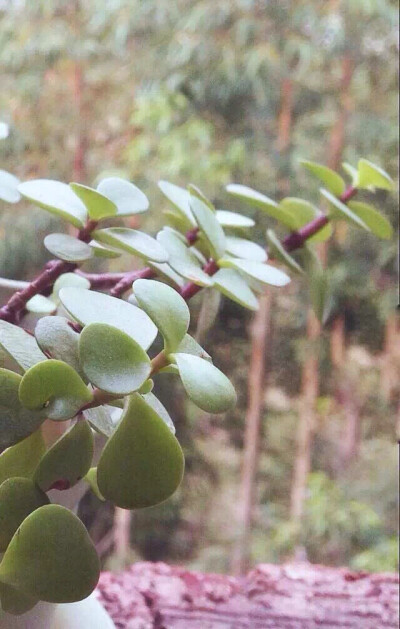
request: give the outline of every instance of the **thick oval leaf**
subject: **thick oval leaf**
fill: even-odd
[[[233,259],[224,259],[220,261],[221,267],[234,268],[249,277],[268,285],[279,286],[284,286],[290,282],[290,278],[282,271],[270,265],[252,261],[236,259],[232,258]]]
[[[56,311],[57,305],[53,300],[39,294],[37,294],[29,300],[26,304],[26,309],[30,312],[43,315],[48,315]]]
[[[92,235],[95,240],[115,247],[144,259],[160,263],[168,262],[168,253],[157,240],[143,232],[136,230],[120,227],[108,228],[101,230],[94,231]]]
[[[347,162],[342,162],[342,166],[345,172],[348,174],[352,181],[352,186],[357,187],[358,174],[358,170],[353,166]]]
[[[152,280],[139,279],[134,282],[133,287],[134,294],[141,308],[148,314],[159,330],[164,339],[164,346],[166,353],[174,352],[185,335],[188,329],[190,321],[190,311],[184,299],[172,288],[160,282]]]
[[[145,312],[137,307],[122,300],[98,292],[85,290],[71,287],[62,289],[60,293],[61,302],[67,311],[82,325],[87,325],[91,323],[105,323],[118,328],[130,336],[145,349],[151,345],[157,334],[157,328]]]
[[[368,231],[370,231],[369,227],[366,224],[359,216],[352,211],[343,203],[328,191],[324,189],[320,189],[321,194],[329,201],[331,205],[334,209],[334,214],[347,221],[354,224],[358,227],[362,227]]]
[[[21,477],[32,478],[35,470],[46,449],[45,443],[43,438],[41,429],[38,429],[32,434],[15,445],[5,450],[0,456],[0,485],[9,478],[16,477]]]
[[[212,359],[210,355],[206,351],[193,337],[188,334],[187,333],[179,345],[176,353],[182,353],[191,354],[202,358],[212,363]],[[176,368],[175,373],[180,373]],[[176,367],[176,365],[169,365],[172,367]]]
[[[97,498],[101,501],[105,501],[105,499],[102,495],[99,489],[97,481],[97,467],[91,467],[85,476],[84,479],[89,485],[91,489]]]
[[[184,468],[184,457],[179,443],[165,422],[140,394],[130,395],[119,426],[104,448],[97,470],[97,480],[101,494],[121,508],[133,509],[153,506],[169,498],[178,487],[182,479]]]
[[[13,615],[20,615],[24,614],[35,606],[39,602],[37,598],[28,595],[10,586],[0,582],[0,618],[1,616],[1,611],[3,611]]]
[[[30,411],[21,404],[18,393],[20,384],[22,380],[21,376],[13,372],[6,369],[0,369],[0,450],[16,444],[24,439],[34,432],[41,425],[45,418],[45,414],[42,408],[38,411]]]
[[[292,223],[291,228],[295,230],[312,220],[317,213],[316,208],[309,202],[300,198],[294,197],[287,197],[282,199],[279,205],[286,213],[292,217]]]
[[[149,265],[152,269],[156,271],[158,275],[168,282],[172,283],[181,288],[184,284],[184,278],[178,274],[168,263],[164,263],[160,264],[149,261]]]
[[[224,210],[216,210],[216,217],[221,226],[231,228],[245,228],[252,227],[256,224],[254,220],[246,216],[236,213]]]
[[[34,337],[23,329],[6,321],[0,321],[0,346],[19,366],[24,372],[38,362],[45,361],[47,358],[40,349]]]
[[[150,359],[142,347],[127,334],[115,327],[101,323],[92,323],[85,327],[80,335],[79,346],[80,363],[85,374],[91,383],[103,390],[116,395],[125,395],[137,390],[147,380],[151,370]]]
[[[189,184],[188,189],[190,195],[197,198],[201,201],[207,206],[214,212],[215,212],[215,208],[213,204],[204,194],[198,187],[192,184]]]
[[[97,221],[109,217],[115,216],[117,213],[117,206],[108,198],[99,192],[91,188],[78,183],[70,183],[70,187],[81,200],[86,207],[90,218]]]
[[[95,257],[104,258],[114,259],[120,257],[122,252],[117,250],[110,247],[107,247],[93,240],[88,243],[91,248]]]
[[[151,379],[147,379],[143,384],[138,391],[141,394],[145,394],[149,393],[153,390],[154,386],[154,381]]]
[[[177,211],[189,222],[192,227],[196,227],[196,222],[190,207],[190,193],[186,190],[174,184],[162,180],[158,182],[158,186],[162,192],[174,206]]]
[[[389,221],[371,205],[365,202],[351,201],[348,204],[349,208],[367,225],[372,233],[378,237],[384,239],[391,239],[393,236],[393,229]]]
[[[34,366],[27,371],[21,380],[19,387],[19,398],[25,409],[45,411],[48,418],[55,420],[64,420],[74,417],[81,407],[92,400],[92,394],[78,374],[71,366],[64,362],[52,359]]]
[[[265,195],[249,187],[239,184],[229,184],[226,188],[228,193],[247,202],[252,206],[256,207],[262,210],[267,214],[290,228],[292,227],[292,218],[287,212],[274,201]]]
[[[110,412],[110,407],[106,405],[90,408],[83,411],[82,413],[85,418],[90,424],[95,431],[107,437],[110,437],[116,427],[116,423],[114,422]]]
[[[113,202],[117,207],[117,216],[127,216],[145,212],[149,208],[149,203],[147,197],[142,191],[129,181],[116,177],[109,177],[101,181],[97,187],[98,191]]]
[[[79,198],[74,193],[68,185],[57,181],[44,179],[40,179],[25,182],[19,185],[18,189],[22,196],[26,198],[36,205],[60,217],[78,228],[83,227],[87,214],[86,208]]]
[[[64,273],[56,280],[53,287],[53,291],[52,298],[58,300],[59,293],[62,288],[73,287],[85,289],[90,289],[90,282],[84,277],[76,273]]]
[[[265,262],[267,259],[267,252],[259,245],[246,239],[234,237],[226,237],[226,251],[230,254],[240,258],[261,262]]]
[[[160,401],[151,391],[147,393],[143,393],[141,394],[144,399],[149,406],[156,412],[159,417],[161,417],[170,430],[171,430],[172,434],[175,434],[175,427],[171,418],[168,412]]]
[[[20,200],[21,196],[18,190],[18,187],[20,183],[19,179],[10,173],[6,171],[0,169],[0,199],[6,202],[11,203],[16,203]]]
[[[300,163],[310,172],[323,182],[326,187],[330,192],[336,196],[340,196],[344,192],[345,188],[345,182],[341,176],[331,169],[325,166],[312,161],[304,160],[300,160]]]
[[[41,317],[36,325],[35,330],[35,337],[40,348],[51,358],[61,360],[67,363],[76,371],[80,374],[79,351],[78,353],[79,334],[72,329],[67,319],[60,316]]]
[[[33,480],[42,490],[47,492],[51,489],[68,489],[73,486],[86,475],[91,465],[94,451],[94,442],[92,432],[87,421],[81,420],[76,423],[66,432],[49,448],[40,461],[35,472]]]
[[[83,242],[76,238],[67,234],[58,233],[54,233],[46,236],[44,240],[44,244],[48,251],[58,258],[65,261],[72,262],[82,262],[91,258],[93,255],[92,249],[87,243]]]
[[[235,389],[227,377],[211,363],[196,356],[188,354],[179,353],[172,355],[177,364],[182,382],[188,397],[200,408],[211,413],[221,413],[227,411],[235,405],[237,400]]]
[[[44,492],[39,489],[31,479],[19,477],[16,478],[10,478],[0,485],[0,552],[4,552],[17,529],[25,518],[36,509],[50,502]]]
[[[81,521],[67,509],[58,505],[45,505],[36,510],[25,519],[11,541],[0,565],[0,581],[41,600],[56,603],[74,602],[86,598],[96,586],[99,575],[99,562],[95,549],[85,528]]]
[[[199,261],[190,249],[171,231],[164,229],[157,234],[157,239],[165,248],[168,252],[169,256],[168,263],[176,273],[200,286],[212,286],[213,282],[212,278],[201,269]]]
[[[221,269],[213,276],[214,280],[214,286],[224,295],[244,307],[254,311],[258,310],[258,300],[244,278],[237,272],[233,269],[224,268],[226,269]]]
[[[190,206],[200,229],[206,240],[209,248],[210,256],[216,260],[218,260],[224,255],[226,247],[225,235],[223,229],[218,221],[214,212],[202,201],[198,197],[190,196]]]
[[[390,176],[380,167],[365,159],[360,159],[358,163],[358,173],[357,186],[358,188],[373,189],[377,188],[389,190],[390,191],[394,189],[394,183]]]
[[[268,229],[266,233],[267,240],[269,244],[272,257],[274,257],[278,260],[284,263],[289,268],[293,271],[297,273],[303,273],[302,269],[295,259],[287,252],[276,235],[272,229]]]

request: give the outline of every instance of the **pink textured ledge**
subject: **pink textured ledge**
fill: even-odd
[[[389,573],[375,574],[353,572],[348,569],[338,569],[309,564],[287,564],[281,566],[262,564],[242,578],[195,572],[161,563],[140,562],[121,573],[102,573],[97,590],[98,597],[112,617],[117,628],[132,629],[330,629],[336,628],[367,629],[398,628],[399,581],[397,576]]]

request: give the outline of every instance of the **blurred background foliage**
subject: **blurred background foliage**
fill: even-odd
[[[250,185],[276,199],[292,194],[319,203],[318,186],[297,164],[302,157],[336,167],[363,157],[382,165],[394,178],[397,174],[397,106],[398,2],[386,0],[269,1],[265,0],[146,0],[53,0],[0,0],[0,119],[10,125],[10,136],[0,144],[0,166],[23,179],[44,177],[91,184],[110,172],[131,179],[149,195],[152,211],[141,220],[141,226],[153,232],[161,225],[165,203],[155,184],[161,178],[183,185],[193,181],[222,209],[245,209],[224,192],[224,185],[233,181]],[[393,570],[396,566],[396,428],[399,424],[399,328],[396,316],[396,242],[378,241],[364,232],[340,225],[324,254],[331,271],[332,306],[329,319],[319,338],[318,382],[312,404],[313,421],[304,453],[298,433],[309,343],[307,336],[308,291],[297,277],[287,290],[274,293],[269,322],[258,466],[252,512],[252,533],[248,551],[251,563],[286,560],[294,556],[328,564],[345,564],[368,570]],[[227,300],[215,305],[207,291],[193,302],[193,312],[198,315],[197,336],[209,329],[204,345],[211,349],[216,363],[232,378],[239,393],[239,406],[227,417],[211,417],[193,410],[168,377],[156,386],[175,419],[187,456],[187,474],[180,492],[165,505],[126,516],[89,498],[81,509],[107,566],[117,567],[138,557],[182,563],[206,570],[229,572],[240,536],[237,521],[249,363],[251,359],[250,314]],[[23,203],[15,207],[0,206],[0,275],[21,279],[30,278],[47,258],[41,239],[48,230],[60,227],[55,219]],[[300,515],[292,512],[297,458],[304,456],[310,461]],[[396,225],[396,198],[384,192],[377,193],[378,206]],[[264,244],[268,220],[253,209],[245,210],[259,222],[253,238]],[[133,262],[127,257],[122,260],[126,269]]]

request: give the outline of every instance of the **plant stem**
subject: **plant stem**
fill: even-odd
[[[156,276],[156,272],[149,267],[145,267],[145,268],[138,270],[126,273],[110,291],[110,295],[114,297],[120,297],[128,290],[132,287],[132,283],[137,279],[150,279]]]

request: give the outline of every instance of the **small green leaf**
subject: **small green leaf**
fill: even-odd
[[[188,396],[199,408],[211,413],[221,413],[227,411],[235,405],[237,400],[235,389],[229,380],[222,372],[209,362],[193,355],[180,353],[172,355],[177,364],[182,382]]]
[[[190,201],[190,207],[201,230],[207,242],[211,257],[217,260],[223,256],[225,252],[226,243],[224,231],[217,219],[215,213],[202,201],[198,197],[191,196]]]
[[[184,285],[184,281],[183,277],[178,274],[168,263],[164,263],[160,264],[150,261],[148,262],[149,266],[157,272],[157,275],[160,275],[165,280],[174,284],[179,287],[181,287]]]
[[[65,261],[72,262],[82,262],[91,258],[93,254],[91,247],[87,244],[74,237],[67,234],[58,233],[54,233],[46,236],[44,240],[44,244],[48,251],[58,258]]]
[[[32,478],[37,465],[44,453],[46,449],[41,429],[39,429],[15,445],[5,450],[0,456],[0,485],[9,478],[14,477],[21,477]]]
[[[64,488],[69,488],[74,486],[88,472],[93,458],[94,448],[94,444],[92,432],[87,421],[81,420],[76,423],[67,431],[49,448],[40,461],[35,472],[33,479],[36,484],[44,491],[50,491],[58,480],[64,483]]]
[[[243,306],[244,307],[254,311],[258,310],[258,300],[245,280],[238,272],[233,269],[224,268],[226,269],[221,269],[213,276],[214,280],[214,285],[222,294]]]
[[[181,482],[184,469],[184,457],[179,443],[164,421],[145,400],[140,394],[134,394],[129,397],[119,426],[104,448],[97,468],[97,480],[101,494],[121,508],[134,509],[153,506],[169,498],[176,490]]]
[[[185,216],[174,209],[163,210],[163,213],[166,223],[173,228],[183,234],[185,234],[189,230],[193,229],[193,223],[188,220]]]
[[[57,181],[44,179],[39,179],[25,182],[19,185],[18,189],[22,196],[26,198],[36,205],[60,217],[64,220],[79,228],[83,227],[87,214],[85,206],[68,185]]]
[[[149,205],[148,199],[142,191],[129,181],[116,177],[111,177],[102,180],[97,187],[98,191],[113,202],[117,207],[117,216],[127,216],[142,213],[148,209]]]
[[[273,257],[282,262],[289,268],[293,271],[297,273],[304,273],[300,266],[295,259],[291,256],[289,254],[282,245],[280,241],[272,229],[268,229],[266,233],[267,238],[270,248],[272,257]]]
[[[392,191],[394,188],[394,183],[390,176],[380,167],[365,159],[360,159],[358,163],[358,173],[357,188],[368,189],[373,189],[378,188]]]
[[[80,363],[85,374],[91,383],[103,390],[116,395],[125,395],[137,390],[148,378],[151,370],[150,359],[142,347],[127,334],[115,327],[101,323],[93,323],[86,326],[80,335],[79,346]]]
[[[330,192],[336,196],[340,196],[344,192],[345,188],[345,182],[341,176],[331,169],[325,166],[312,161],[304,160],[300,160],[300,163],[310,172],[323,182],[326,187]]]
[[[95,431],[103,436],[110,437],[114,430],[116,425],[112,418],[110,411],[110,407],[106,405],[101,406],[87,409],[82,412],[83,416],[90,424]]]
[[[99,192],[91,188],[81,184],[75,183],[70,183],[70,187],[81,200],[86,207],[90,218],[97,221],[106,218],[114,216],[117,214],[117,206],[108,198]]]
[[[73,287],[84,289],[90,289],[90,282],[84,277],[76,273],[64,273],[56,280],[53,287],[53,291],[52,298],[56,298],[58,300],[59,293],[62,288]]]
[[[57,307],[56,303],[50,299],[42,295],[38,294],[29,300],[26,304],[26,309],[30,312],[44,315],[48,315],[56,311]]]
[[[38,599],[55,603],[63,603],[74,602],[86,598],[96,586],[99,575],[99,562],[95,549],[85,528],[81,521],[67,509],[58,505],[45,505],[36,510],[25,519],[11,541],[0,565],[0,581]]]
[[[162,192],[174,206],[174,207],[183,218],[190,223],[191,227],[195,227],[197,225],[190,207],[190,193],[186,190],[174,184],[164,181],[159,181],[158,186]]]
[[[287,197],[280,202],[279,207],[283,209],[287,214],[291,216],[292,221],[291,230],[293,231],[297,230],[318,216],[323,214],[312,204],[300,198],[292,197]],[[313,241],[319,242],[324,241],[332,235],[332,227],[330,222],[308,239],[310,242]]]
[[[164,339],[164,348],[167,353],[175,351],[185,335],[188,329],[190,321],[190,311],[184,299],[172,288],[160,282],[152,280],[139,279],[134,282],[133,287],[134,294],[141,308],[148,314],[159,330]]]
[[[18,396],[19,387],[22,380],[21,376],[13,372],[6,369],[0,369],[0,449],[7,448],[21,441],[37,430],[44,420],[45,416],[43,409],[33,412],[22,406]]]
[[[240,258],[261,262],[265,262],[267,259],[266,251],[259,245],[246,239],[235,237],[226,237],[226,251],[230,254]]]
[[[105,499],[102,495],[99,489],[97,481],[97,467],[91,467],[85,476],[84,479],[89,485],[91,489],[95,495],[99,500],[104,502],[106,500]]]
[[[368,226],[366,224],[358,215],[353,212],[343,203],[328,191],[322,188],[320,191],[323,196],[330,202],[334,209],[334,214],[336,214],[341,218],[349,222],[354,224],[358,227],[362,227],[368,231],[370,231]]]
[[[120,227],[98,230],[93,232],[93,238],[98,241],[115,247],[144,259],[160,263],[168,261],[168,254],[164,248],[155,239],[143,232],[127,228]]]
[[[212,363],[212,359],[210,355],[206,351],[193,337],[188,334],[187,333],[177,348],[177,353],[182,353],[194,355],[202,358]],[[171,367],[176,367],[176,365],[171,365]],[[180,373],[179,372],[176,368],[176,373]]]
[[[49,500],[44,492],[36,486],[33,481],[27,478],[18,477],[16,478],[10,478],[0,485],[0,552],[4,552],[17,529],[25,518],[32,512],[39,507],[49,503]]]
[[[10,586],[0,582],[0,610],[13,615],[21,615],[32,609],[39,601],[35,598],[21,592]]]
[[[88,243],[91,248],[95,257],[104,258],[114,259],[121,256],[122,252],[117,250],[110,247],[106,247],[100,243],[97,242],[93,240]]]
[[[168,252],[169,256],[168,263],[176,273],[200,286],[212,286],[213,282],[212,278],[207,275],[201,268],[198,260],[191,250],[171,231],[164,229],[157,234],[157,239],[165,248]]]
[[[329,289],[329,282],[327,272],[322,266],[321,262],[315,252],[310,247],[306,246],[302,251],[308,280],[310,296],[313,309],[316,316],[323,326],[326,321],[330,312],[332,301]]]
[[[372,233],[378,237],[384,239],[391,239],[393,236],[393,228],[389,221],[371,205],[365,202],[353,201],[349,201],[348,206],[369,228]]]
[[[20,183],[19,179],[12,174],[6,171],[0,169],[0,199],[8,203],[16,203],[20,200],[21,196],[18,190],[18,187]]]
[[[92,400],[92,394],[78,374],[71,366],[64,362],[51,359],[31,367],[22,378],[19,387],[19,398],[25,409],[45,411],[48,418],[55,420],[64,420],[74,417],[81,407]]]
[[[76,371],[80,374],[79,351],[78,353],[79,334],[72,329],[67,319],[60,316],[41,317],[36,325],[35,330],[35,336],[40,348],[54,359],[62,360],[67,363]]]
[[[150,378],[143,383],[143,384],[138,391],[139,393],[144,395],[149,393],[153,390],[154,386],[154,381]]]
[[[233,268],[239,271],[245,275],[258,281],[268,285],[279,286],[284,286],[290,282],[290,278],[282,271],[270,265],[264,264],[257,262],[232,258],[228,259],[224,259],[219,262],[221,267]]]
[[[345,172],[351,177],[352,181],[352,186],[357,187],[358,175],[358,170],[355,168],[350,164],[346,162],[342,162],[342,166]]]
[[[274,201],[265,195],[249,187],[239,184],[229,184],[226,188],[228,193],[247,202],[252,206],[256,207],[262,210],[267,214],[290,228],[292,227],[292,218],[287,212]]]
[[[143,393],[141,394],[144,399],[149,406],[156,412],[159,417],[161,417],[170,430],[171,430],[172,434],[175,434],[175,427],[171,418],[168,412],[160,401],[151,391],[147,393]]]
[[[70,315],[82,325],[87,325],[91,323],[105,323],[118,328],[133,338],[145,350],[151,345],[157,334],[157,328],[145,312],[135,306],[124,301],[99,292],[89,291],[71,287],[60,290],[60,298],[63,305]]]
[[[20,367],[24,372],[38,362],[45,361],[47,358],[40,349],[34,337],[23,329],[6,321],[0,321],[0,346]]]
[[[254,220],[246,216],[236,213],[224,210],[216,210],[216,217],[221,226],[231,228],[245,228],[252,227],[256,224]]]
[[[188,189],[189,194],[192,196],[197,198],[210,208],[213,212],[215,212],[215,208],[213,204],[204,194],[198,187],[192,184],[189,184]]]

